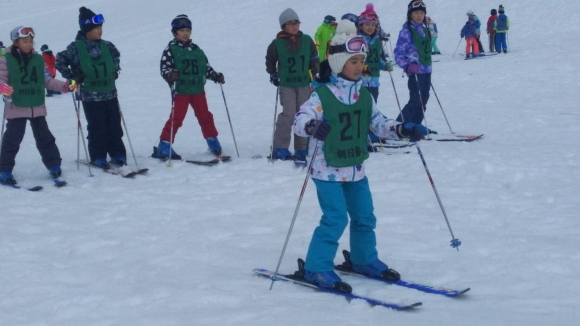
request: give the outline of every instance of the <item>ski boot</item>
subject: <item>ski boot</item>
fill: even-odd
[[[118,166],[122,166],[127,165],[126,157],[124,156],[116,156],[111,159],[110,163]]]
[[[306,164],[306,159],[307,155],[306,150],[296,150],[294,157],[294,159],[295,163]]]
[[[91,162],[92,165],[100,168],[104,170],[106,170],[110,169],[110,166],[106,159],[107,158],[98,158]]]
[[[0,172],[0,182],[4,184],[17,184],[17,182],[14,178],[11,172]]]
[[[284,161],[289,160],[290,160],[293,158],[292,154],[288,149],[284,148],[275,148],[273,154],[273,159],[279,159]]]
[[[388,266],[378,259],[373,262],[369,264],[363,265],[354,264],[350,259],[350,254],[347,250],[343,250],[343,255],[346,262],[339,266],[345,269],[350,269],[354,272],[395,282],[400,280],[400,274],[396,271],[388,267]]]
[[[206,141],[208,145],[209,149],[214,155],[218,157],[221,156],[222,152],[222,149],[220,144],[217,138],[215,137],[211,137],[213,138],[207,138]]]
[[[334,271],[320,272],[318,273],[306,271],[304,268],[305,261],[299,258],[298,261],[298,270],[292,275],[286,276],[293,279],[307,281],[308,283],[346,293],[352,293],[352,287],[348,283],[342,282],[340,278]]]
[[[49,172],[53,179],[57,179],[58,178],[62,175],[62,171],[60,166],[54,166],[49,169]]]
[[[153,157],[161,159],[169,159],[170,155],[172,160],[181,160],[181,156],[177,154],[176,153],[173,149],[172,147],[170,150],[170,143],[166,141],[160,140],[158,147],[154,147],[154,150],[152,156]]]

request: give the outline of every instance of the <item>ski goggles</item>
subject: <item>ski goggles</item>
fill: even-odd
[[[329,55],[340,53],[355,53],[368,52],[368,45],[364,37],[359,36],[355,36],[347,40],[344,44],[336,45],[331,45],[329,49]]]
[[[24,38],[28,36],[32,36],[33,38],[35,37],[35,33],[32,27],[22,27],[17,31],[18,35],[17,33],[18,38]]]
[[[80,18],[79,23],[83,25],[93,24],[100,25],[104,23],[104,17],[102,14],[98,14],[96,15],[90,19],[81,19]]]
[[[359,17],[359,22],[362,21],[378,21],[379,19],[377,14],[367,14]]]
[[[190,20],[185,18],[181,18],[172,22],[172,28],[176,29],[187,28],[191,29],[192,28],[192,24]]]
[[[426,8],[426,6],[423,1],[414,1],[414,2],[410,4],[409,9],[420,8]]]

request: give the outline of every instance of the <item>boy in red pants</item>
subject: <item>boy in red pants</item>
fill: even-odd
[[[224,74],[215,71],[210,65],[203,51],[191,39],[192,24],[187,15],[179,15],[171,22],[174,37],[163,52],[160,64],[160,71],[162,76],[169,84],[172,90],[173,102],[172,112],[161,133],[159,145],[154,151],[153,156],[164,159],[170,158],[175,159],[182,158],[177,155],[170,144],[174,142],[175,136],[182,124],[187,112],[188,106],[191,105],[201,127],[203,136],[206,140],[211,152],[217,156],[221,156],[222,148],[217,138],[218,134],[215,126],[212,113],[209,111],[204,89],[205,81],[209,79],[217,83],[225,84]]]

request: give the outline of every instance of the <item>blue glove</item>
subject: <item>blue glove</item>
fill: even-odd
[[[280,86],[279,78],[278,77],[276,73],[270,75],[270,81],[273,85],[277,87]]]
[[[426,127],[421,124],[417,124],[410,122],[408,123],[400,124],[397,128],[397,135],[401,138],[410,138],[411,141],[418,141],[422,139],[424,135],[427,135],[429,131]]]
[[[323,141],[326,139],[331,129],[330,124],[329,126],[325,120],[319,121],[321,120],[315,120],[313,119],[306,124],[305,129],[305,130],[307,134],[312,136],[316,139]]]

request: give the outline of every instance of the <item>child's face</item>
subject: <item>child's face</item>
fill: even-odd
[[[87,39],[92,40],[100,40],[102,36],[102,26],[97,26],[97,27],[86,33],[86,35]]]
[[[300,22],[295,20],[293,21],[286,22],[283,29],[284,32],[291,35],[295,35],[299,32],[300,28]]]
[[[179,41],[184,42],[186,42],[190,40],[192,30],[189,28],[182,28],[178,30],[177,30],[175,34],[175,38]]]
[[[418,24],[422,22],[423,22],[425,16],[425,12],[421,10],[416,10],[411,13],[411,19],[414,23]]]
[[[349,58],[346,62],[344,66],[342,71],[342,75],[348,79],[355,81],[360,78],[364,67],[365,61],[365,55],[361,54],[360,55],[356,55]]]
[[[362,30],[364,34],[368,35],[372,35],[376,31],[376,27],[377,25],[373,23],[363,23],[362,26]]]
[[[14,44],[19,48],[22,53],[29,53],[32,51],[34,44],[32,36],[28,35],[30,36],[28,36],[24,38],[20,38],[14,41]]]

